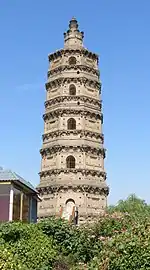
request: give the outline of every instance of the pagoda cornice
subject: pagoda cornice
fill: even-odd
[[[83,77],[69,77],[63,78],[65,77],[59,77],[61,78],[55,79],[51,81],[46,82],[45,86],[46,90],[53,89],[58,87],[62,85],[62,86],[66,83],[70,84],[71,83],[80,83],[82,85],[83,83],[86,87],[87,86],[98,89],[100,92],[101,90],[101,83],[97,81],[88,79],[89,78]]]
[[[82,101],[86,103],[89,103],[95,106],[98,106],[100,110],[102,107],[102,101],[99,100],[94,98],[94,99],[87,96],[82,96],[84,95],[78,96],[73,96],[69,95],[67,96],[58,96],[54,98],[50,99],[45,102],[45,108],[47,108],[49,106],[61,103],[61,102],[76,101]]]
[[[81,71],[81,72],[83,71],[89,73],[90,73],[97,76],[99,79],[99,70],[97,70],[88,66],[82,65],[60,65],[59,67],[52,69],[48,71],[48,77],[49,77],[56,74],[57,75],[59,73],[61,73],[65,71],[75,70],[76,71]]]
[[[40,152],[42,156],[49,155],[53,154],[57,152],[67,152],[67,153],[71,150],[75,151],[76,152],[83,152],[97,155],[98,156],[103,156],[104,159],[106,154],[106,149],[103,147],[99,148],[95,148],[88,145],[75,146],[69,145],[56,145],[54,146],[48,146],[44,147],[43,145],[43,147],[40,151]]]
[[[91,194],[100,195],[106,195],[106,197],[109,193],[109,187],[105,185],[98,186],[90,185],[84,185],[80,184],[82,185],[57,185],[45,186],[41,186],[37,187],[37,190],[41,195],[52,194],[59,192],[59,193],[63,192],[64,193],[71,189],[71,190],[75,192],[79,192]]]
[[[64,135],[68,136],[73,134],[74,135],[80,135],[80,138],[89,137],[93,138],[94,137],[96,139],[100,139],[102,144],[103,142],[104,144],[104,134],[91,131],[85,130],[79,130],[75,129],[77,130],[60,130],[54,131],[47,133],[46,133],[42,135],[43,141],[44,142],[46,140],[59,137]]]
[[[103,116],[102,112],[98,111],[96,112],[92,112],[88,110],[76,109],[66,108],[68,109],[58,109],[47,112],[43,115],[43,118],[44,120],[53,118],[66,115],[74,115],[89,116],[91,118],[100,119],[103,123]]]
[[[106,180],[106,173],[107,172],[98,170],[84,169],[78,168],[70,169],[66,168],[63,168],[59,169],[54,169],[42,171],[39,173],[40,177],[55,176],[57,176],[61,174],[61,173],[68,174],[73,173],[75,174],[80,173],[84,176],[86,176],[86,177],[90,175],[90,176],[103,177],[104,180]]]
[[[50,61],[52,61],[57,59],[63,56],[64,54],[64,56],[69,54],[70,55],[74,55],[78,54],[83,55],[91,59],[96,60],[97,60],[98,63],[99,58],[98,60],[98,55],[94,53],[91,52],[85,48],[81,48],[79,49],[62,49],[58,50],[55,52],[48,55],[49,62]]]

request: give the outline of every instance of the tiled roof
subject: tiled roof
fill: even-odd
[[[19,181],[20,182],[32,190],[37,193],[37,190],[33,187],[31,183],[25,180],[17,174],[16,173],[11,171],[12,170],[2,170],[4,169],[0,167],[0,181],[17,181],[15,182]]]

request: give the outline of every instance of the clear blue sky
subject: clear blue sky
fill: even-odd
[[[63,47],[63,32],[67,30],[69,21],[73,15],[78,19],[80,27],[85,33],[84,43],[87,48],[99,54],[100,58],[101,79],[103,84],[103,101],[105,146],[107,150],[107,158],[105,162],[105,166],[108,176],[107,181],[110,187],[109,203],[114,203],[121,198],[125,198],[131,193],[135,193],[150,203],[150,86],[150,1],[130,0],[123,1],[117,0],[70,1],[30,0],[23,1],[17,0],[0,0],[0,125],[0,165],[15,171],[35,185],[39,184],[40,158],[39,150],[42,142],[43,124],[42,115],[44,111],[45,87],[48,64],[47,54]]]

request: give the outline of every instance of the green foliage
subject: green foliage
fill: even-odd
[[[136,226],[129,230],[128,230],[121,234],[115,235],[111,238],[104,242],[104,246],[98,257],[93,259],[89,264],[88,269],[96,269],[94,270],[103,269],[115,270],[142,269],[140,270],[150,269],[150,228],[148,224],[142,225],[137,224]]]
[[[1,252],[1,261],[5,259],[5,253],[7,258],[7,252],[13,259],[11,264],[16,263],[15,268],[12,266],[12,269],[38,269],[47,270],[51,269],[57,253],[53,244],[53,240],[49,237],[49,238],[41,231],[37,227],[35,224],[8,223],[7,223],[0,226],[0,238],[3,245]],[[4,266],[0,268],[1,269],[11,269],[10,267]],[[13,234],[14,231],[14,236]],[[15,262],[14,260],[15,257]]]
[[[72,260],[77,261],[81,261],[86,262],[93,258],[94,254],[98,253],[100,249],[101,245],[101,242],[97,243],[97,240],[94,235],[92,235],[90,230],[88,229],[90,228],[78,228],[61,219],[57,219],[54,218],[50,219],[44,220],[38,223],[38,228],[43,231],[43,233],[50,237],[53,237],[54,244],[56,245],[59,252],[60,253],[61,253],[65,256],[71,256]]]
[[[93,224],[87,224],[83,226],[76,227],[61,219],[52,218],[43,220],[36,224],[10,223],[5,223],[0,225],[0,270],[34,270],[48,270],[52,269],[57,270],[77,270],[81,269],[98,270],[126,270],[130,269],[136,270],[140,270],[150,269],[150,206],[134,195],[130,195],[125,201],[120,200],[116,206],[110,206],[104,216],[99,218],[97,222]]]
[[[16,255],[15,253],[15,255],[10,251],[10,247],[9,246],[7,247],[4,245],[0,245],[0,269],[6,270],[10,269],[15,270],[13,269],[18,270],[25,270],[27,269],[20,260],[17,253]]]
[[[111,213],[118,212],[132,214],[132,218],[137,218],[142,217],[140,218],[150,217],[150,205],[147,205],[145,201],[137,197],[136,195],[132,194],[125,200],[120,200],[116,206],[109,206],[108,209],[108,213]]]

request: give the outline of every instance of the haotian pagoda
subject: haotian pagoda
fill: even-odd
[[[49,62],[48,77],[46,85],[46,91],[45,112],[43,116],[44,122],[43,144],[40,152],[42,158],[40,176],[40,183],[37,188],[42,201],[38,203],[38,219],[53,216],[59,216],[75,223],[81,223],[94,220],[105,211],[109,189],[106,183],[106,174],[104,168],[105,149],[104,148],[104,136],[102,130],[103,118],[102,109],[101,90],[100,73],[98,67],[98,55],[86,49],[83,45],[83,41],[84,33],[79,31],[77,20],[73,17],[69,24],[69,28],[64,35],[64,48],[56,51],[48,56]]]

